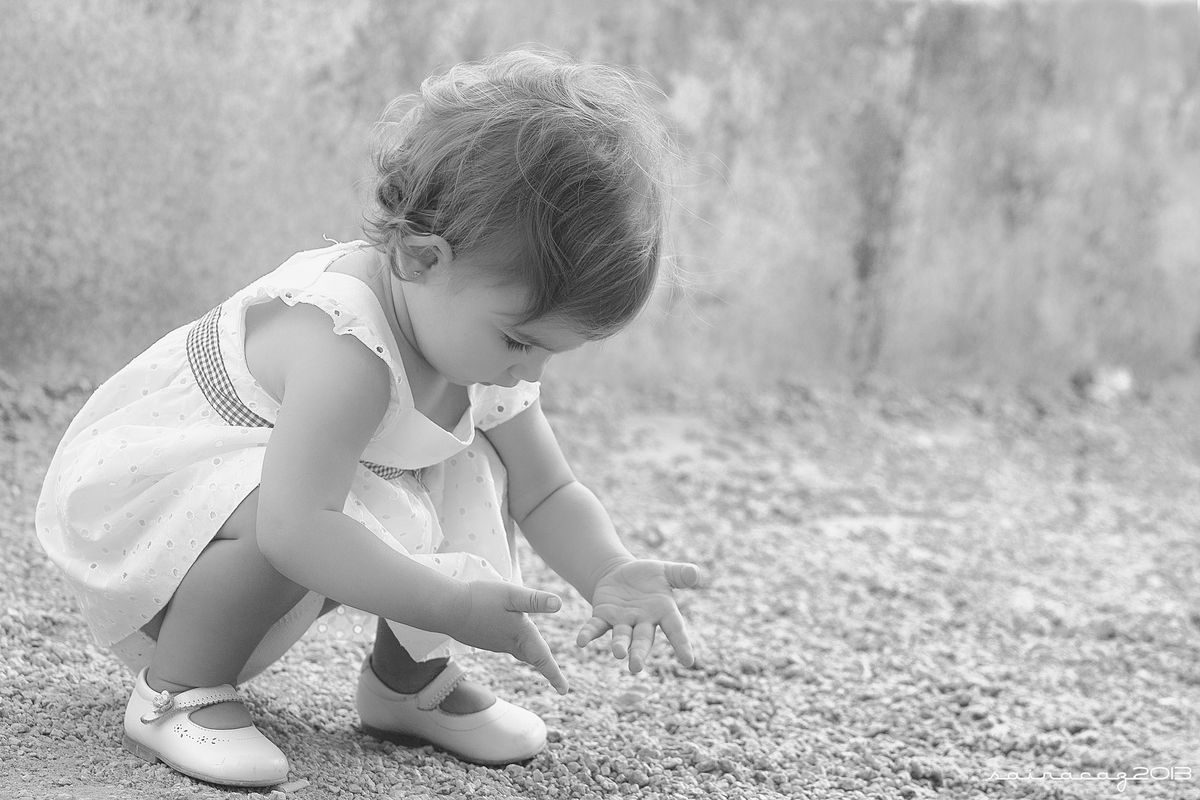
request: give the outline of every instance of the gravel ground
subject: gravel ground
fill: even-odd
[[[436,751],[375,742],[357,732],[352,688],[364,645],[311,635],[245,691],[261,727],[290,755],[293,782],[287,797],[438,797],[953,798],[1200,797],[1200,437],[1194,380],[1104,405],[1063,396],[956,390],[930,397],[873,386],[843,393],[786,386],[773,396],[723,397],[698,408],[669,398],[624,409],[588,396],[561,397],[552,418],[580,476],[605,500],[630,544],[642,554],[697,561],[709,572],[708,586],[683,600],[699,656],[694,669],[679,668],[660,642],[646,672],[631,677],[599,649],[575,649],[574,632],[588,614],[584,603],[526,550],[527,582],[563,593],[567,607],[541,624],[573,686],[563,699],[509,658],[480,653],[468,665],[502,695],[542,713],[551,729],[548,749],[528,764],[500,770],[465,765]],[[0,652],[0,798],[204,798],[286,796],[218,789],[137,760],[120,748],[120,720],[130,681],[116,661],[94,647],[32,533],[32,511],[46,462],[64,425],[86,396],[86,387],[22,385],[0,381]],[[1127,782],[1077,780],[1100,771],[1126,774]]]

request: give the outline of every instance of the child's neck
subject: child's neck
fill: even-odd
[[[394,278],[384,262],[378,274],[383,286],[383,292],[386,301],[382,304],[394,337],[401,350],[401,357],[417,408],[437,421],[430,411],[447,404],[456,405],[452,400],[465,392],[462,388],[451,383],[433,368],[418,350],[403,292],[403,284]]]

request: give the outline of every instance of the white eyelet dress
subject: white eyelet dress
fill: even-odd
[[[289,304],[309,303],[330,315],[336,334],[354,336],[388,364],[393,377],[392,396],[385,416],[363,454],[343,511],[394,549],[437,571],[456,578],[520,581],[514,539],[516,528],[507,512],[504,467],[485,437],[475,435],[516,416],[536,400],[541,386],[525,382],[511,388],[477,385],[469,387],[470,406],[452,432],[443,429],[416,410],[395,340],[374,292],[356,277],[326,270],[334,261],[366,244],[353,242],[297,254],[198,320],[169,333],[99,387],[70,424],[48,470],[36,511],[37,537],[76,595],[97,644],[110,649],[135,672],[149,663],[155,642],[140,629],[167,604],[185,574],[231,513],[259,483],[264,454],[280,404],[250,375],[244,356],[244,319],[248,307],[278,298]],[[311,592],[273,627],[238,678],[248,680],[284,653],[314,622],[325,598]],[[448,637],[389,621],[400,641],[418,661],[471,651]],[[318,629],[353,626],[355,635],[365,635],[361,613],[322,616]]]

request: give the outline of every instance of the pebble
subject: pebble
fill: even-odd
[[[645,703],[646,697],[644,693],[630,690],[623,692],[613,700],[613,704],[618,708],[625,710],[635,710],[642,709]]]
[[[782,676],[788,680],[794,680],[804,678],[807,674],[807,670],[802,664],[792,664],[782,670]]]
[[[739,661],[738,666],[739,671],[744,675],[756,675],[762,673],[764,668],[762,663],[759,659],[749,658],[744,658]]]
[[[744,687],[743,681],[735,676],[724,673],[716,676],[715,683],[721,687],[741,691]]]

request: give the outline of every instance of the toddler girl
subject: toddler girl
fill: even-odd
[[[546,742],[543,721],[470,680],[450,657],[476,648],[509,653],[539,670],[560,693],[568,683],[528,614],[558,611],[559,597],[522,586],[513,543],[517,525],[540,556],[592,604],[592,615],[578,633],[580,647],[611,630],[611,653],[639,672],[660,627],[682,663],[692,663],[691,646],[671,590],[699,583],[695,565],[636,559],[621,543],[597,498],[574,478],[539,405],[539,378],[550,356],[618,332],[644,307],[655,281],[663,221],[664,131],[628,76],[609,68],[576,64],[556,55],[515,52],[431,78],[390,112],[377,158],[377,208],[362,240],[297,254],[199,319],[172,331],[96,390],[69,427],[53,458],[37,509],[37,537],[70,583],[99,645],[110,647],[137,675],[124,718],[124,745],[139,756],[211,783],[268,786],[287,779],[286,756],[253,725],[235,687],[272,663],[323,613],[341,603],[379,615],[374,647],[361,668],[356,701],[365,733],[384,738],[430,742],[474,763],[503,764],[531,758]]]

